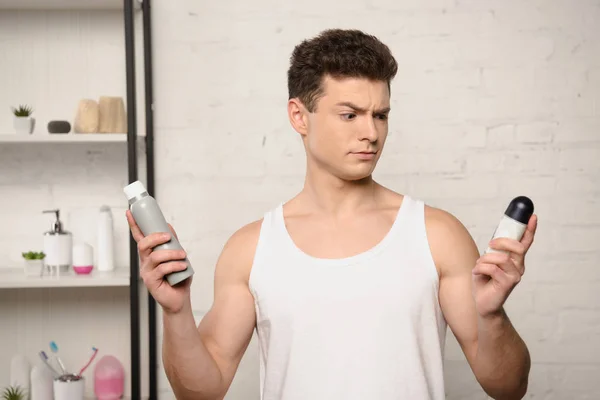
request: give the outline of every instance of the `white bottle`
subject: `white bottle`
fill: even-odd
[[[31,370],[31,387],[30,392],[31,396],[31,400],[53,400],[53,384],[54,376],[52,371],[45,365],[41,363],[37,363]]]
[[[100,209],[98,217],[97,248],[97,270],[105,272],[114,270],[115,267],[114,262],[114,238],[113,219],[111,209],[107,206],[103,205]]]
[[[509,204],[496,229],[495,230],[491,240],[500,237],[504,237],[520,241],[525,233],[530,218],[533,214],[534,210],[534,204],[527,196],[520,196],[513,199]],[[484,253],[497,252],[503,252],[488,247]]]

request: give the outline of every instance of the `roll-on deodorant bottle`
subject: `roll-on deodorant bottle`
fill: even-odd
[[[534,204],[527,196],[520,196],[513,199],[509,204],[496,229],[493,235],[492,240],[499,237],[505,237],[520,241],[526,231],[527,225],[534,211]],[[484,253],[497,252],[502,252],[488,247]]]
[[[167,242],[157,246],[152,250],[160,250],[162,249],[175,250],[183,249],[181,245],[175,236],[171,232],[167,222],[155,199],[149,195],[143,184],[139,181],[135,181],[124,188],[124,192],[128,200],[130,210],[137,225],[145,236],[158,232],[166,232],[171,234],[171,239]],[[182,282],[194,274],[193,268],[186,257],[187,269],[171,273],[166,276],[167,282],[172,286]]]

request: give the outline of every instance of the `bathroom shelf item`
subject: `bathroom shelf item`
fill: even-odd
[[[0,288],[4,289],[13,288],[17,289],[36,288],[56,288],[79,287],[128,287],[130,282],[130,272],[128,267],[121,267],[109,272],[97,272],[93,271],[88,275],[79,275],[72,273],[60,276],[26,276],[24,272],[23,268],[4,268],[0,269]]]
[[[0,9],[25,10],[124,10],[124,4],[123,0],[0,0]],[[136,8],[140,8],[141,1],[136,0],[131,0]]]
[[[155,197],[154,188],[154,142],[151,19],[151,0],[0,0],[0,10],[30,10],[59,12],[115,10],[115,14],[124,24],[124,46],[125,70],[127,134],[62,134],[44,135],[38,134],[24,135],[10,134],[3,135],[0,131],[0,145],[5,146],[9,143],[23,143],[27,145],[37,143],[104,143],[117,142],[127,146],[127,164],[123,172],[127,174],[128,184],[144,177],[138,177],[138,150],[141,146],[145,154],[145,162],[146,186],[150,194]],[[129,234],[129,266],[114,271],[113,275],[100,278],[96,275],[64,277],[55,280],[26,277],[22,267],[18,272],[0,271],[0,289],[51,288],[82,287],[96,288],[105,287],[122,287],[129,292],[129,307],[130,385],[131,391],[126,398],[132,400],[142,400],[142,384],[141,345],[142,341],[140,325],[141,301],[139,269],[139,261],[136,242]],[[158,396],[158,369],[156,301],[148,294],[148,348],[143,351],[147,354],[148,370],[148,400],[156,400]],[[135,16],[141,14],[142,23],[142,60],[144,98],[138,101],[136,66],[141,60],[136,60],[136,31]],[[144,111],[144,132],[138,131],[138,107]],[[55,27],[51,24],[47,24],[49,32]],[[61,25],[55,29],[64,29]],[[8,54],[7,60],[12,59]]]

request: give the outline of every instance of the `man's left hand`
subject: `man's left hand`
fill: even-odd
[[[476,265],[472,271],[473,281],[473,293],[478,314],[482,317],[489,317],[501,314],[505,302],[511,292],[520,281],[525,269],[525,257],[534,240],[537,224],[537,217],[535,213],[530,219],[522,239],[519,241],[508,238],[496,238],[490,242],[491,249],[503,251],[499,253],[492,252],[485,254],[478,259]]]

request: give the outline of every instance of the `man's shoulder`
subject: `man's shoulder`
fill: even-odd
[[[442,274],[464,269],[465,267],[470,268],[475,264],[470,265],[473,257],[477,255],[477,248],[473,239],[470,233],[464,224],[454,215],[450,212],[441,208],[431,206],[426,204],[425,207],[425,222],[428,240],[433,258],[438,269]]]
[[[226,281],[234,280],[241,282],[248,282],[250,272],[254,258],[263,218],[246,224],[237,230],[229,237],[224,246],[217,262],[215,273],[217,278]]]
[[[403,193],[397,192],[385,186],[381,185],[384,191],[387,203],[394,207],[399,208],[406,198],[408,197],[414,200],[422,201],[424,206],[425,222],[428,235],[434,238],[440,236],[447,239],[447,236],[457,237],[455,235],[462,236],[468,232],[466,228],[456,216],[444,209],[432,206],[420,198],[409,193]]]
[[[229,250],[238,253],[254,252],[256,245],[257,245],[260,232],[262,226],[263,218],[260,218],[242,226],[231,235],[225,244],[224,251]]]
[[[466,229],[462,222],[454,215],[450,212],[441,208],[435,207],[425,203],[424,206],[425,218],[425,222],[428,230],[432,230],[436,233],[440,233],[444,234],[451,233],[457,233],[457,231],[462,231]]]

